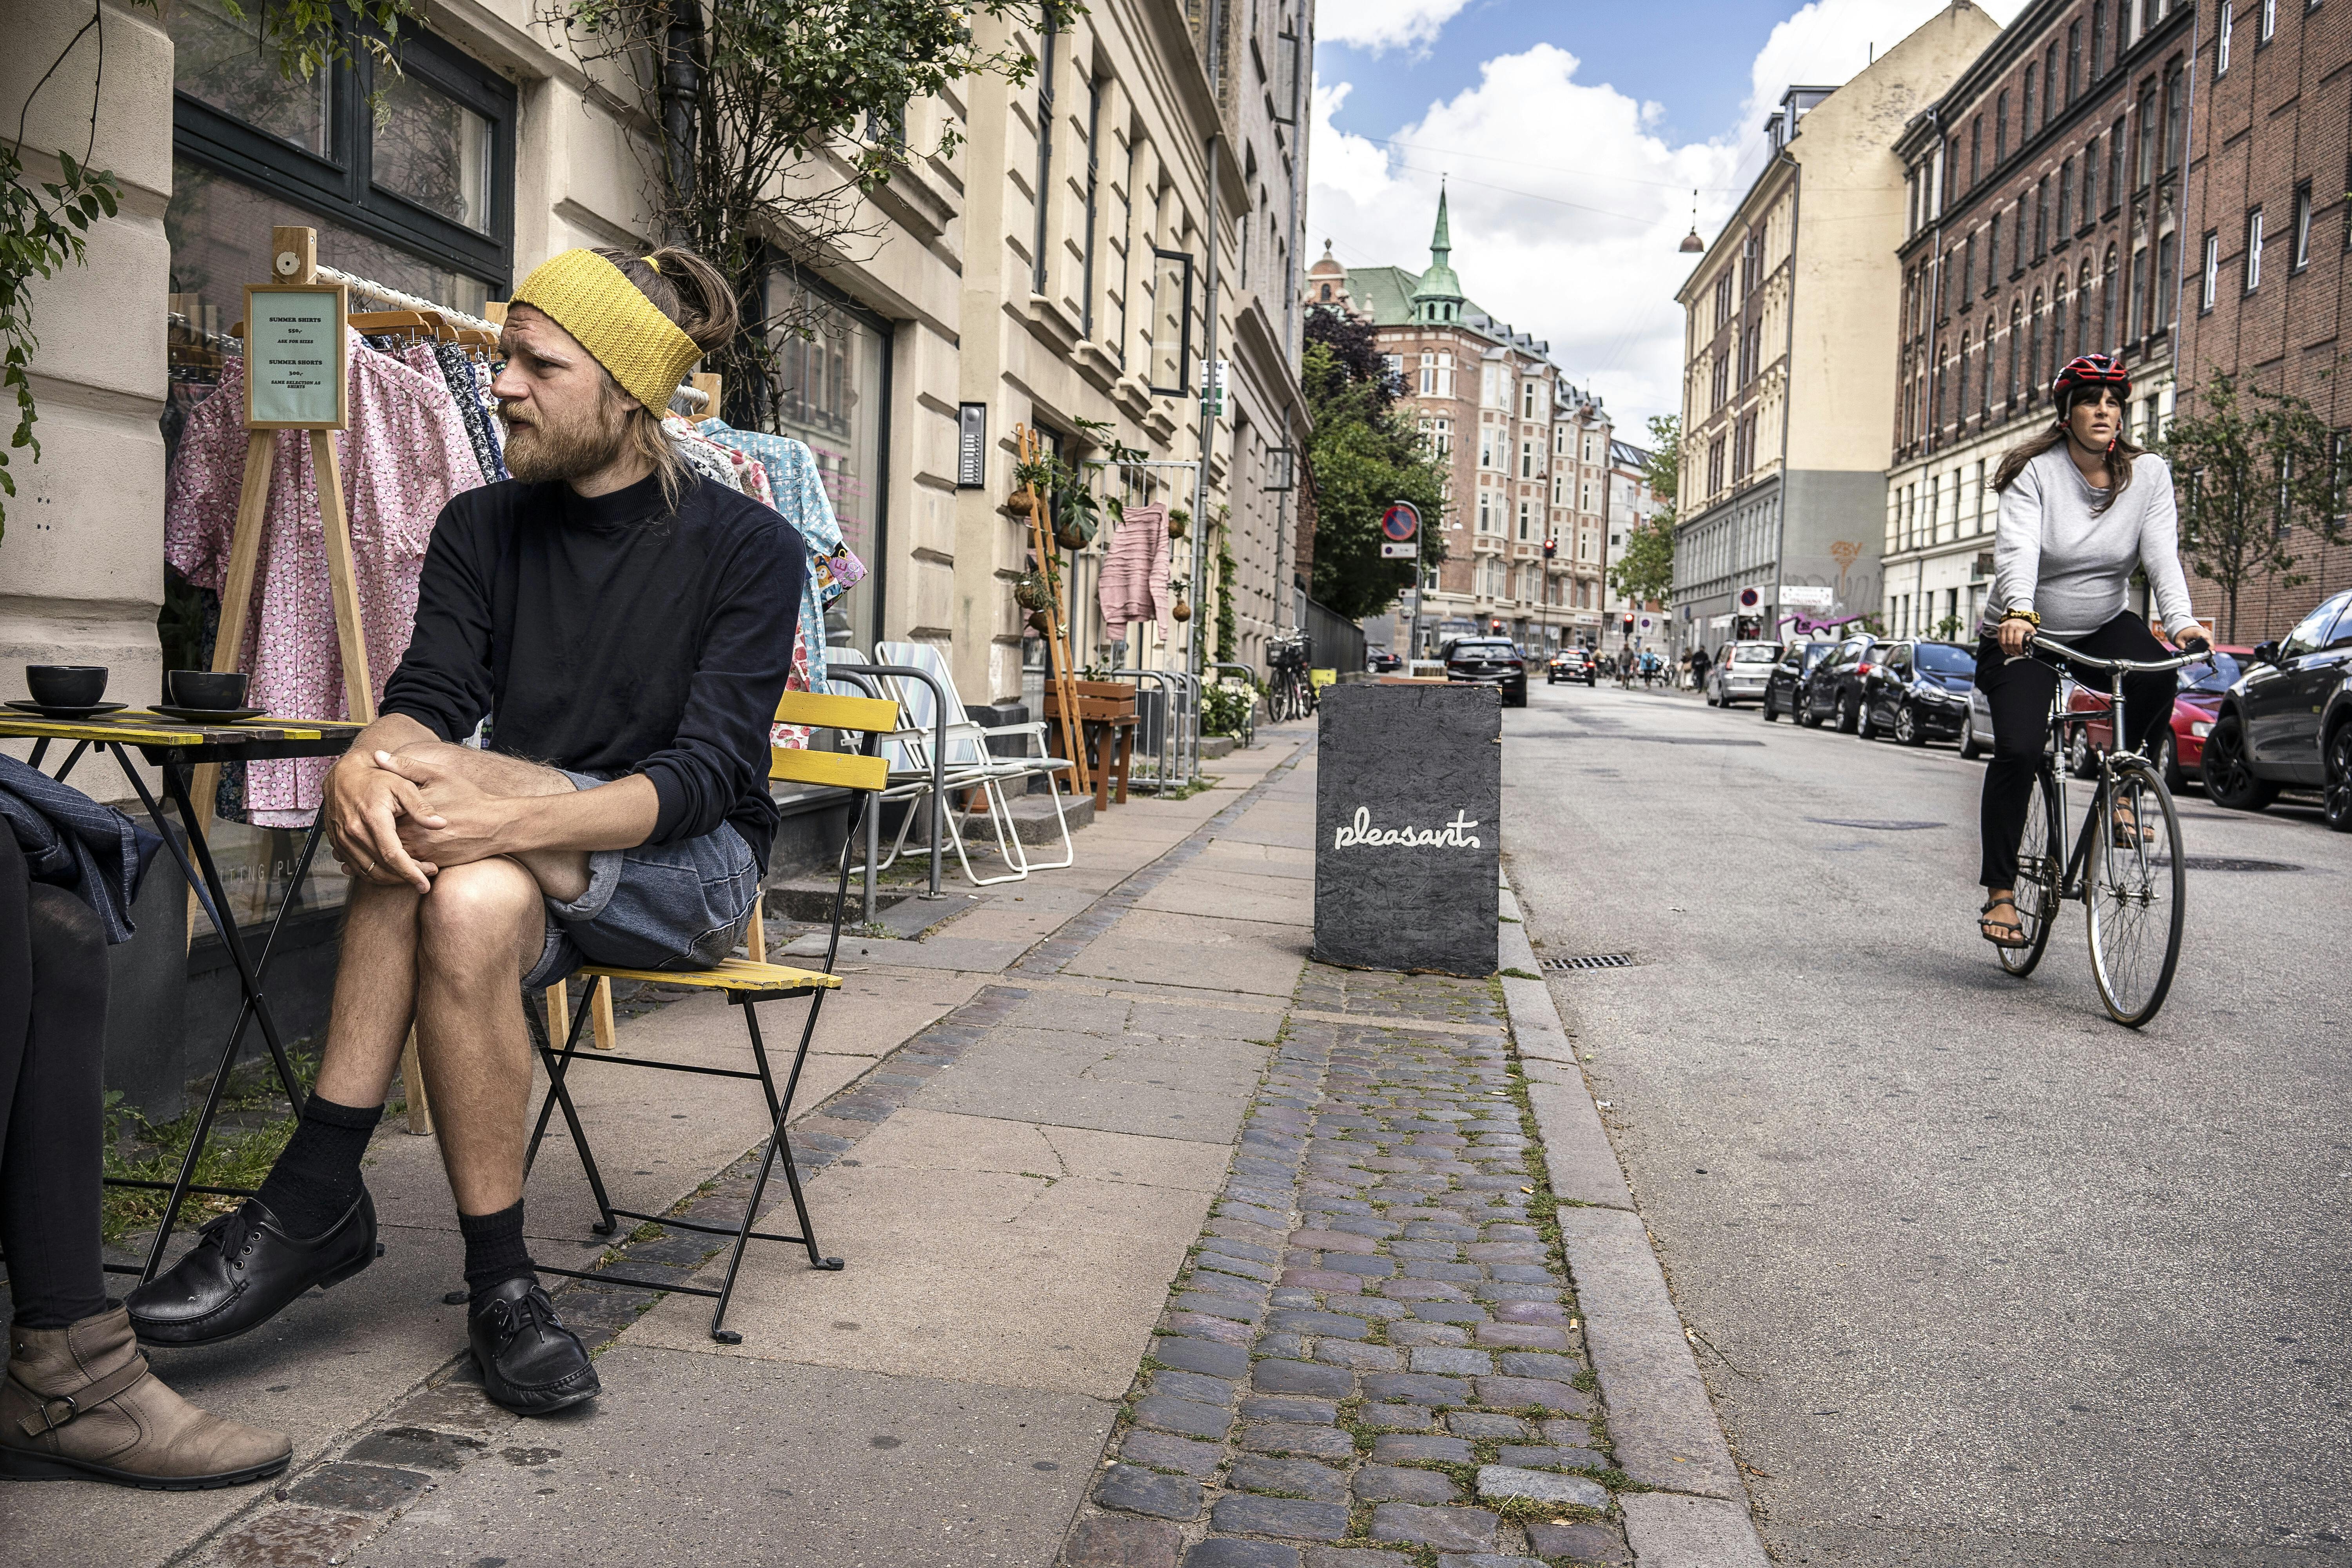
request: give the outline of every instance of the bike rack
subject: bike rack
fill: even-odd
[[[1139,691],[1146,678],[1155,682],[1161,696],[1158,759],[1151,780],[1130,779],[1130,788],[1143,788],[1147,781],[1155,795],[1173,787],[1185,787],[1200,776],[1199,756],[1200,679],[1179,670],[1122,668],[1107,672],[1111,679],[1136,679]]]

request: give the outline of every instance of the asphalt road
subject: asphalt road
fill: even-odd
[[[2352,837],[2330,834],[2308,808],[2227,815],[2192,791],[2179,802],[2190,854],[2281,862],[2292,869],[2191,872],[2183,970],[2162,1016],[2137,1034],[2107,1021],[2091,980],[2080,905],[2067,905],[2040,971],[2023,983],[2003,975],[1974,928],[1978,765],[1944,745],[1918,751],[1707,709],[1695,698],[1536,685],[1529,710],[1505,711],[1506,862],[1543,956],[1629,952],[1633,968],[1549,975],[1706,1371],[1776,1559],[1841,1566],[2352,1564],[2351,1100],[2344,1058],[2352,1026]]]

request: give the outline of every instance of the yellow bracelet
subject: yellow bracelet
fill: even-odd
[[[2041,619],[2037,613],[2030,610],[2012,608],[2005,612],[2002,617],[2003,621],[2013,620],[2024,620],[2037,628],[2041,626]]]

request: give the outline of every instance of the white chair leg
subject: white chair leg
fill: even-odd
[[[1027,874],[1026,869],[1015,866],[1003,876],[982,877],[975,872],[969,859],[963,833],[958,822],[959,816],[969,818],[970,813],[942,812],[942,818],[967,880],[975,887],[1024,879]],[[975,786],[982,789],[984,799],[992,786],[992,781]],[[991,815],[992,820],[995,815],[992,808]]]
[[[1058,785],[1055,772],[1049,770],[1045,773],[1064,850],[1063,856],[1057,860],[1031,859],[1024,850],[1024,864],[1031,870],[1066,868],[1075,864],[1075,849],[1063,803],[1063,795]]]

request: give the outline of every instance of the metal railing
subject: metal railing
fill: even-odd
[[[1187,786],[1200,776],[1200,679],[1181,670],[1121,668],[1105,672],[1108,679],[1133,679],[1138,686],[1138,750],[1150,747],[1153,770],[1149,777],[1130,776],[1130,788],[1150,787],[1153,794]],[[1145,703],[1143,683],[1148,679],[1154,684],[1156,703]]]

